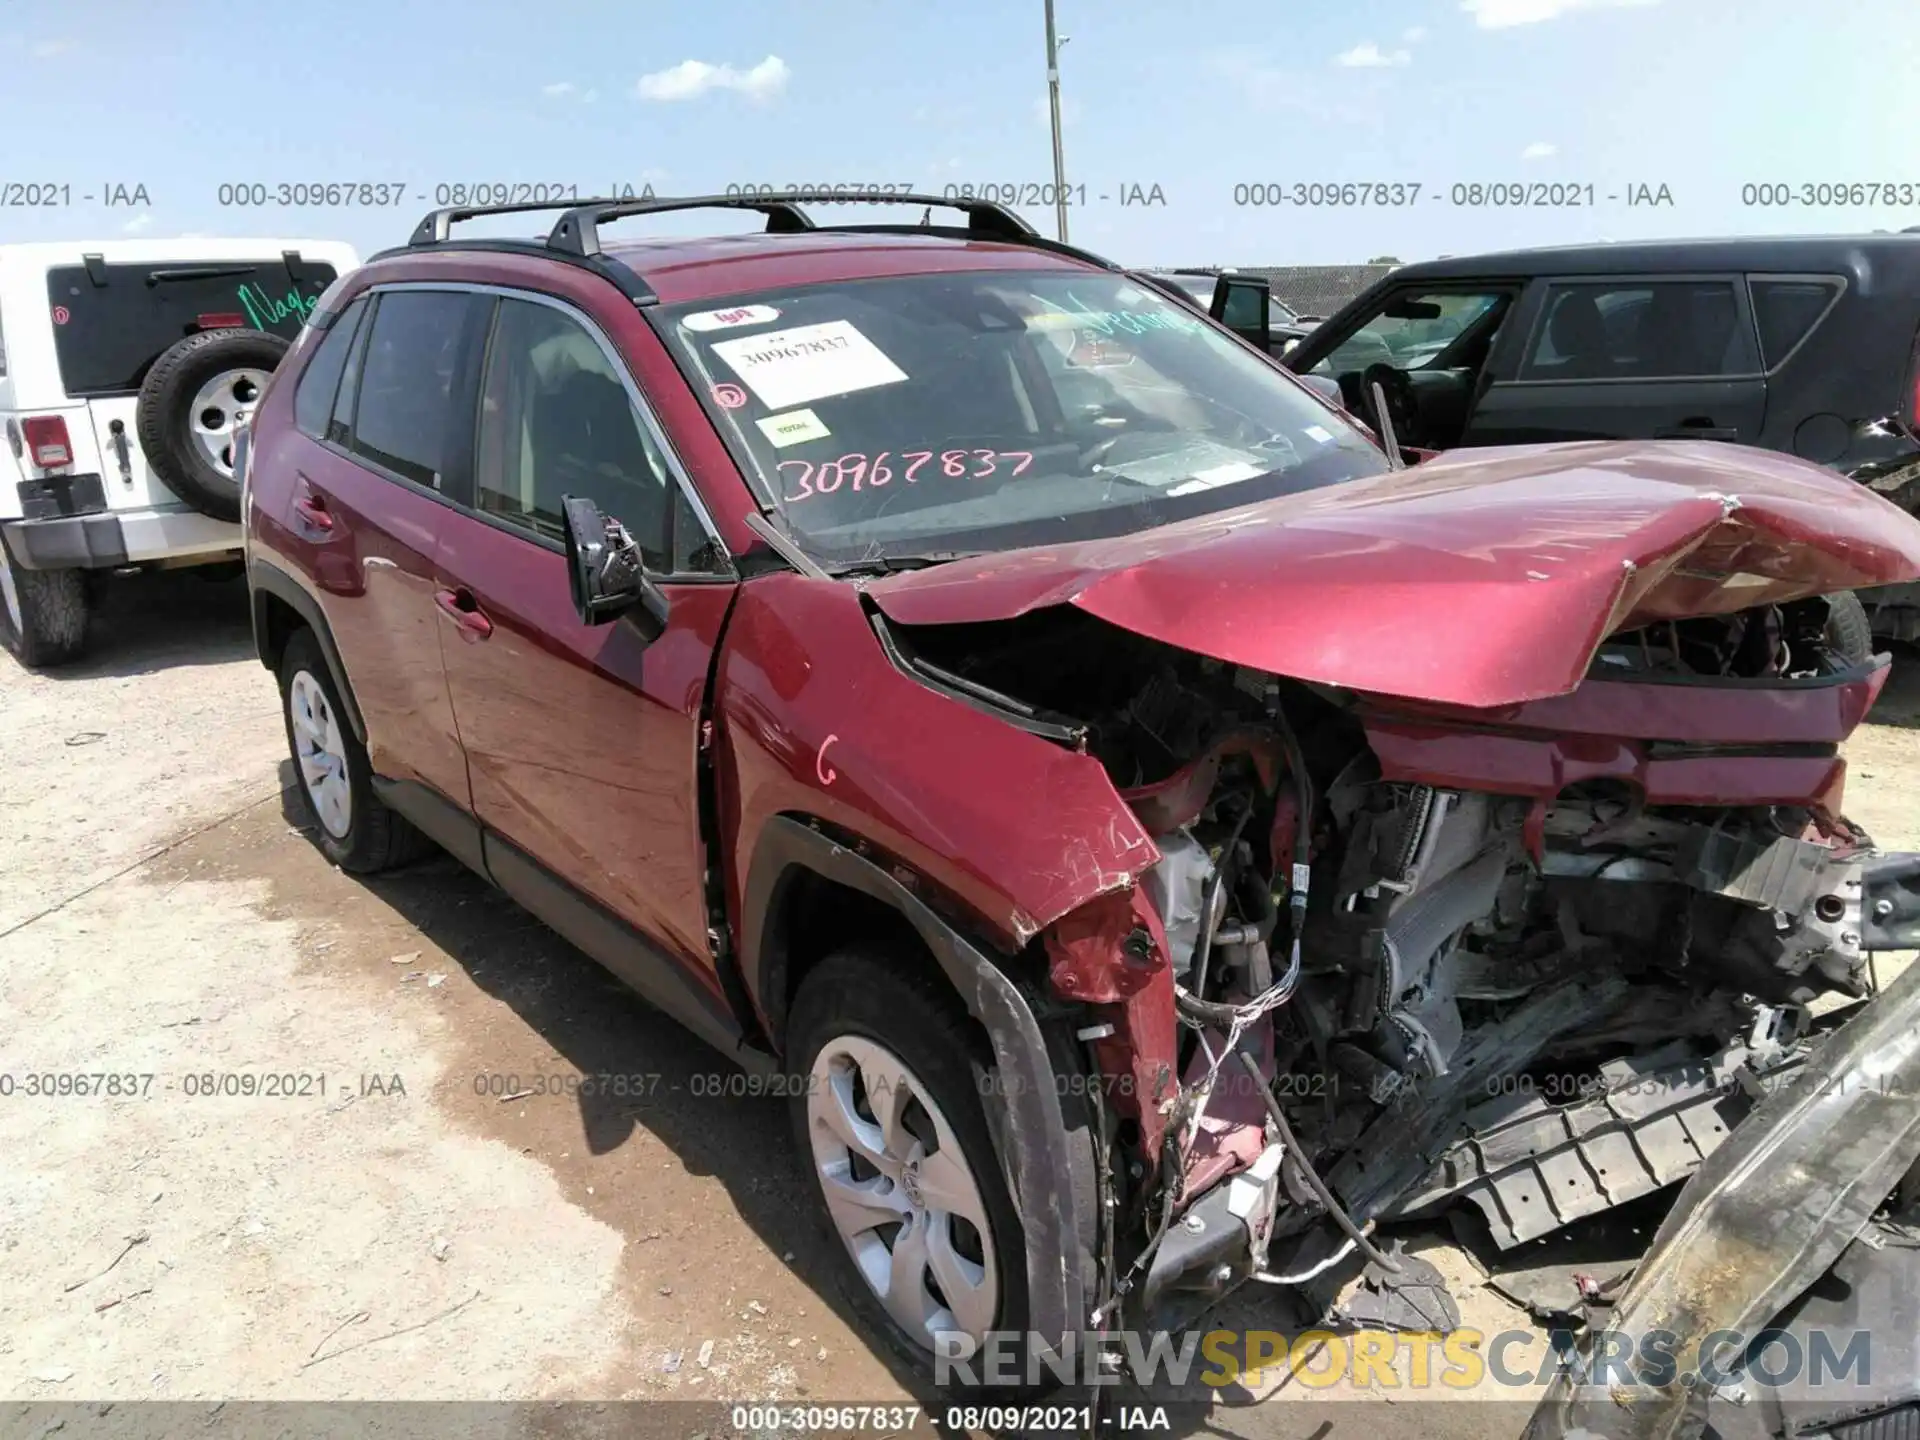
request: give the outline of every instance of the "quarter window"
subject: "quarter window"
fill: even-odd
[[[1759,369],[1753,335],[1740,307],[1734,283],[1726,280],[1558,284],[1549,291],[1543,322],[1518,377],[1522,380],[1666,379],[1751,375]]]
[[[1778,365],[1812,330],[1825,314],[1840,291],[1840,282],[1833,280],[1773,280],[1753,278],[1750,287],[1762,353],[1768,370]]]
[[[392,291],[382,295],[375,311],[368,340],[357,369],[357,404],[342,391],[342,403],[352,404],[352,450],[389,471],[424,486],[441,489],[463,330],[471,301],[466,293],[439,291]]]
[[[314,438],[324,438],[355,335],[366,308],[366,300],[362,297],[357,299],[339,316],[328,330],[302,373],[295,392],[294,413],[296,428]]]

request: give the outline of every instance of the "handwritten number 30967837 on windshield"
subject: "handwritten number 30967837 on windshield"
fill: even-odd
[[[888,462],[894,452],[886,451],[873,458],[857,451],[819,462],[793,459],[779,462],[778,468],[784,478],[791,467],[797,468],[797,492],[782,496],[783,503],[792,504],[811,497],[835,493],[845,485],[854,491],[885,486],[895,478],[895,468]],[[941,451],[900,451],[903,479],[908,483],[917,483],[917,471],[937,459],[939,474],[947,478],[987,479],[998,473],[1002,462],[1014,461],[1010,474],[1018,477],[1032,463],[1032,453],[986,449],[952,449]]]

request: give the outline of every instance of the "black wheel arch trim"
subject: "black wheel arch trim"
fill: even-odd
[[[912,925],[972,1015],[985,1028],[993,1046],[1006,1113],[994,1128],[1005,1141],[1002,1159],[1025,1234],[1030,1330],[1054,1345],[1085,1328],[1086,1303],[1083,1279],[1073,1253],[1083,1229],[1068,1159],[1068,1142],[1053,1063],[1033,1010],[1011,980],[986,952],[951,926],[900,881],[877,864],[799,819],[781,814],[768,821],[757,837],[743,894],[739,953],[743,975],[784,1050],[785,947],[767,944],[767,920],[797,871],[808,871],[888,905]]]
[[[251,617],[256,653],[265,668],[276,669],[269,642],[266,599],[271,596],[292,608],[314,633],[356,740],[364,747],[367,737],[364,721],[331,630],[316,600],[290,573],[278,565],[251,554],[246,561]]]

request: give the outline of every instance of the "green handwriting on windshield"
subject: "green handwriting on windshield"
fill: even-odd
[[[1105,336],[1120,334],[1138,335],[1158,331],[1193,333],[1206,329],[1205,322],[1170,307],[1147,311],[1098,309],[1087,304],[1069,290],[1067,296],[1068,305],[1059,310],[1034,317],[1032,322],[1041,328],[1062,324],[1062,317],[1076,328],[1084,328]]]
[[[275,298],[258,286],[244,283],[236,292],[254,328],[267,329],[289,319],[303,324],[317,303],[318,297],[303,297],[297,289],[291,289],[282,297]]]

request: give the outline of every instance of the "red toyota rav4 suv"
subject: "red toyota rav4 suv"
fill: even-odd
[[[1866,1144],[1885,1115],[1828,1087],[1819,1110],[1747,1111],[1847,1045],[1920,1086],[1920,976],[1878,987],[1869,954],[1920,940],[1920,863],[1880,852],[1842,813],[1842,742],[1880,692],[1891,663],[1834,638],[1825,594],[1920,577],[1920,523],[1858,485],[1790,457],[1710,443],[1601,442],[1471,452],[1405,468],[1269,357],[1145,281],[978,203],[956,224],[820,226],[792,204],[707,199],[577,206],[542,240],[458,240],[448,211],[329,289],[258,409],[243,469],[258,654],[281,680],[290,745],[328,857],[357,872],[393,865],[430,838],[746,1067],[777,1071],[855,1302],[910,1355],[964,1361],[989,1384],[1081,1336],[1203,1305],[1249,1275],[1321,1290],[1368,1257],[1395,1269],[1374,1224],[1466,1204],[1506,1249],[1701,1171],[1694,1211],[1734,1197],[1768,1213],[1851,1214],[1820,1191],[1866,1186],[1869,1215],[1920,1153],[1920,1126]],[[696,207],[764,213],[765,233],[601,244],[611,220]],[[1853,1235],[1831,1219],[1832,1244],[1746,1236],[1748,1264],[1805,1286]],[[1802,1159],[1850,1141],[1871,1163],[1734,1164],[1727,1156],[1784,1147]]]

